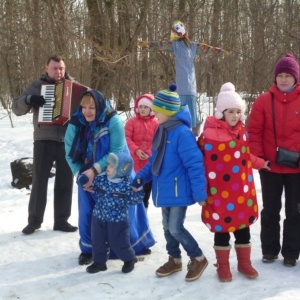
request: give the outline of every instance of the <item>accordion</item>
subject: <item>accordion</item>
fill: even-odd
[[[45,99],[46,102],[43,106],[39,108],[38,119],[38,124],[56,124],[63,125],[67,123],[73,114],[80,104],[80,101],[83,93],[87,91],[89,88],[78,83],[66,79],[56,84],[43,84],[41,87],[41,94]]]

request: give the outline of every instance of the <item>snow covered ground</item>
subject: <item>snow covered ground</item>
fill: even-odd
[[[145,257],[144,261],[137,263],[135,269],[127,275],[121,272],[122,262],[118,260],[109,260],[107,271],[94,274],[87,273],[84,266],[78,266],[77,259],[79,254],[78,241],[78,232],[68,233],[53,231],[53,178],[49,179],[48,200],[44,222],[40,230],[29,236],[24,235],[20,232],[27,223],[27,208],[29,197],[29,191],[25,189],[19,190],[11,187],[11,179],[10,162],[18,158],[27,157],[32,157],[32,132],[31,115],[20,117],[13,116],[15,128],[11,128],[9,121],[4,111],[0,111],[0,215],[0,299],[42,300],[74,299],[78,300],[85,299],[151,299],[155,300],[166,299],[233,299],[237,300],[258,299],[300,299],[300,262],[293,268],[288,268],[282,265],[282,256],[274,264],[264,264],[261,260],[260,241],[259,237],[260,227],[259,221],[251,227],[253,249],[252,254],[252,263],[259,273],[259,277],[254,280],[249,280],[237,272],[237,264],[234,249],[231,253],[230,260],[233,277],[233,281],[229,283],[222,283],[218,281],[214,265],[216,261],[213,249],[213,235],[202,223],[200,219],[201,208],[197,205],[189,207],[185,224],[188,230],[194,235],[210,263],[199,280],[192,282],[186,282],[184,278],[186,274],[186,266],[189,260],[183,250],[183,271],[164,278],[155,277],[155,270],[167,260],[167,256],[161,221],[161,212],[151,204],[148,211],[149,220],[157,243],[152,248],[152,254]],[[77,192],[74,184],[72,216],[69,220],[72,225],[77,225]],[[254,172],[259,203],[261,208],[261,192],[258,173]]]

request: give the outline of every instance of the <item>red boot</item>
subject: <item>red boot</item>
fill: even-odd
[[[214,246],[215,251],[216,255],[217,263],[214,265],[217,267],[217,271],[219,279],[222,282],[231,282],[232,280],[232,275],[230,270],[229,261],[229,255],[231,247],[231,246],[226,247]]]
[[[252,267],[250,259],[251,249],[251,245],[250,243],[248,244],[236,244],[235,247],[238,263],[238,271],[245,275],[246,277],[250,279],[254,279],[258,277],[258,272]]]

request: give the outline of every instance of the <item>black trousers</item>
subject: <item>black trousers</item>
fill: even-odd
[[[56,173],[54,187],[54,224],[61,224],[67,221],[71,214],[72,195],[73,183],[73,175],[65,158],[65,152],[64,143],[62,142],[43,140],[43,141],[34,141],[33,158],[33,179],[28,211],[29,212],[28,223],[40,225],[43,221],[47,200],[48,181],[50,172],[55,160],[56,169]]]
[[[269,254],[278,255],[280,251],[283,257],[298,259],[299,257],[300,245],[300,216],[299,212],[300,194],[300,174],[282,174],[263,171],[260,171],[260,177],[262,190],[263,206],[261,213],[261,236],[262,254]],[[282,241],[282,248],[280,241],[280,214],[283,202],[284,202],[285,212],[285,218],[283,222]],[[282,201],[283,190],[285,195],[285,201]]]
[[[233,234],[235,238],[235,244],[249,244],[250,242],[250,228],[248,227],[238,230],[236,230]],[[229,243],[230,239],[230,233],[224,232],[226,233],[220,232],[216,232],[214,236],[214,246],[226,247],[230,245]]]

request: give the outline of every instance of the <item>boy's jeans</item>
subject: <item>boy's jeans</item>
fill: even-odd
[[[199,247],[198,244],[191,234],[185,229],[183,225],[186,214],[187,207],[163,207],[162,210],[162,220],[165,238],[167,243],[166,247],[168,254],[174,258],[181,258],[181,251],[179,245],[181,244],[187,253],[188,257],[198,257],[202,255],[202,251]]]

